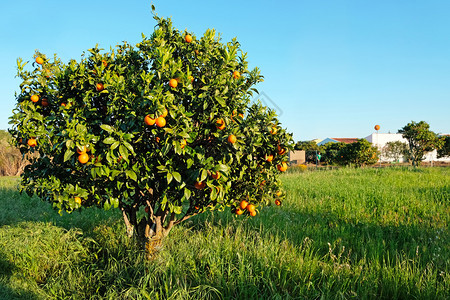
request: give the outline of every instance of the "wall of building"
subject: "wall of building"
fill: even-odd
[[[374,146],[375,146],[380,150],[389,142],[401,141],[402,142],[408,144],[407,140],[402,137],[402,134],[380,133],[374,133],[364,138],[368,141]],[[450,157],[442,158],[437,159],[437,151],[435,150],[425,155],[425,159],[422,161],[428,162],[433,161],[437,161],[450,162]],[[382,156],[381,159],[382,162],[389,162],[394,160]],[[407,160],[403,158],[400,162],[404,162]]]

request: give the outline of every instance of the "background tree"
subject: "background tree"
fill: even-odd
[[[346,145],[347,144],[341,142],[337,143],[334,143],[330,142],[322,146],[322,151],[323,149],[321,160],[324,163],[329,165],[338,164],[343,164],[343,156],[342,158],[340,152]]]
[[[438,150],[438,158],[446,157],[450,156],[450,136],[448,135],[442,137],[443,141],[443,144],[441,148],[439,149]]]
[[[417,122],[412,121],[398,131],[408,142],[409,146],[409,155],[412,162],[413,166],[418,166],[425,157],[426,153],[442,147],[444,141],[438,137],[438,135],[432,131],[429,130],[429,124],[424,121]]]
[[[409,157],[408,146],[407,144],[400,141],[394,141],[390,142],[387,142],[385,146],[384,146],[382,150],[383,156],[398,162],[400,158],[404,157],[408,158]]]
[[[305,151],[305,161],[308,163],[315,163],[316,161],[316,153],[320,153],[323,151],[322,147],[318,146],[316,142],[312,141],[298,141],[295,146],[295,150],[301,150]]]
[[[0,176],[17,176],[21,174],[25,167],[28,162],[22,158],[22,154],[18,151],[16,147],[11,146],[12,139],[10,134],[4,130],[0,130],[0,148],[1,146],[0,155]]]
[[[202,212],[230,207],[235,214],[256,215],[259,208],[283,197],[278,176],[287,169],[286,152],[292,148],[292,135],[282,128],[274,112],[258,104],[249,104],[255,90],[253,85],[263,80],[258,69],[249,70],[245,54],[236,40],[224,44],[212,29],[199,38],[187,31],[182,32],[174,28],[170,20],[156,17],[157,25],[149,39],[143,35],[143,40],[134,47],[125,42],[109,52],[94,47],[79,62],[72,60],[66,65],[55,56],[52,60],[37,51],[32,70],[26,70],[23,61],[18,59],[18,76],[22,79],[10,131],[22,154],[34,153],[22,176],[22,189],[30,195],[36,194],[60,212],[70,212],[93,206],[105,209],[119,208],[122,212],[128,235],[140,237],[150,254],[175,225]]]
[[[371,143],[364,139],[358,139],[357,142],[346,144],[344,148],[340,152],[340,153],[344,160],[346,165],[352,164],[359,167],[367,165],[371,165],[375,164],[378,160],[378,152],[377,148],[371,145]]]

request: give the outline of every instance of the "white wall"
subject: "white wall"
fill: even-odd
[[[380,133],[374,133],[364,138],[375,146],[380,150],[389,142],[400,141],[408,144],[407,140],[402,137],[402,134]],[[450,162],[450,157],[442,158],[437,159],[437,151],[435,150],[430,152],[425,155],[425,159],[423,161],[427,162],[434,161],[441,161]],[[381,159],[382,162],[386,162],[393,161],[393,159],[389,159],[382,156]]]

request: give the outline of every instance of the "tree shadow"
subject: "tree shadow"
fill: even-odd
[[[0,299],[16,300],[29,300],[40,299],[37,295],[30,291],[24,289],[10,288],[9,283],[15,267],[11,262],[7,260],[4,254],[0,252]]]

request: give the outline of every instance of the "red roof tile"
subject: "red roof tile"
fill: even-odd
[[[357,142],[358,139],[356,138],[333,138],[331,139],[335,140],[339,142],[342,142],[348,144],[352,143]]]

